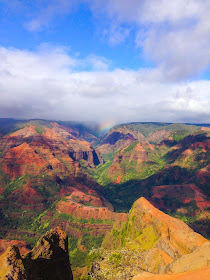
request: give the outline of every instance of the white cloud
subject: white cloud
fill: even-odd
[[[125,40],[130,34],[130,28],[119,26],[119,25],[112,22],[108,27],[104,29],[103,34],[105,38],[111,46],[114,46],[119,44],[125,41]]]
[[[209,101],[210,81],[178,82],[170,82],[166,83],[162,81],[162,73],[157,69],[141,69],[138,71],[116,69],[111,71],[107,67],[106,59],[92,56],[83,59],[77,58],[68,54],[68,50],[64,47],[55,47],[44,45],[35,52],[23,51],[16,49],[12,49],[0,48],[0,117],[39,118],[73,120],[84,120],[103,121],[112,119],[117,122],[136,121],[164,121],[168,122],[177,121],[210,122],[210,105]],[[92,71],[78,71],[79,68],[83,69],[89,62]]]
[[[94,15],[98,18],[96,29],[100,29],[100,35],[109,45],[114,46],[123,43],[127,38],[135,33],[135,40],[132,44],[137,47],[143,58],[154,63],[158,70],[163,72],[166,80],[182,80],[190,78],[198,77],[205,71],[210,69],[210,18],[209,14],[210,8],[210,0],[127,0],[62,0],[32,1],[31,5],[24,4],[19,0],[13,0],[5,2],[0,0],[4,4],[3,7],[7,6],[10,11],[15,9],[19,15],[22,11],[23,19],[27,21],[25,25],[30,31],[39,31],[49,27],[61,17],[65,16],[72,12],[76,12],[80,4],[88,4]],[[105,70],[101,64],[102,70]]]
[[[141,48],[147,59],[156,63],[156,65],[164,71],[166,78],[172,80],[184,79],[193,77],[200,74],[207,69],[209,69],[210,61],[210,18],[209,14],[210,8],[210,0],[177,0],[173,1],[163,0],[129,0],[109,0],[105,1],[89,0],[91,6],[94,13],[100,13],[105,12],[114,22],[113,28],[120,30],[121,26],[126,23],[132,26],[136,25],[138,29],[136,36],[136,45]],[[110,39],[112,36],[112,28],[110,28]],[[125,36],[121,38],[121,42],[127,37]]]
[[[111,61],[103,57],[92,55],[88,56],[85,60],[86,60],[86,64],[88,65],[92,65],[93,70],[98,71],[104,71],[108,70],[109,66],[111,65]]]

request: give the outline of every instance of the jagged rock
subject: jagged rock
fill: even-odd
[[[58,226],[44,235],[38,242],[34,249],[22,257],[17,246],[13,246],[8,249],[4,254],[0,256],[0,279],[17,280],[72,280],[73,277],[69,261],[68,250],[68,238],[65,232],[63,232]]]
[[[25,275],[24,263],[23,265],[23,260],[21,257],[18,247],[15,245],[11,246],[6,250],[6,251],[0,258],[0,279],[4,280],[8,279],[9,280],[28,280],[26,273]]]

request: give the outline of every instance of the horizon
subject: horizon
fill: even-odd
[[[39,0],[31,2],[16,0],[7,1],[0,0],[0,118],[37,119],[47,119],[79,121],[96,121],[102,124],[108,123],[151,122],[188,123],[210,123],[210,22],[209,18],[210,0],[197,1],[179,0],[171,2],[164,0],[139,1],[133,0],[109,0],[105,1],[89,0],[48,0],[44,2]]]
[[[32,121],[38,121],[57,122],[68,122],[78,124],[86,124],[86,125],[90,124],[97,125],[99,128],[106,125],[110,122],[102,122],[92,121],[80,120],[82,121],[72,120],[52,119],[34,118],[15,118],[11,117],[3,118],[5,117],[0,117],[0,120],[6,120],[25,121],[23,122]],[[143,124],[151,123],[152,124],[164,124],[168,125],[175,124],[182,124],[199,126],[204,125],[210,126],[210,123],[197,123],[179,122],[173,122],[155,121],[144,121],[138,120],[140,121],[136,121],[122,122],[115,123],[110,127],[112,128],[119,125],[134,124],[140,123]],[[113,122],[112,120],[111,122]]]

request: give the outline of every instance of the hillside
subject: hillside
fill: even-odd
[[[208,208],[210,207],[209,194],[209,189],[210,173],[209,168],[210,156],[209,152],[210,148],[209,128],[200,126],[180,124],[176,124],[134,123],[135,124],[120,125],[113,128],[108,132],[97,146],[96,150],[100,151],[105,160],[105,164],[97,166],[94,170],[86,169],[93,178],[104,187],[102,194],[111,202],[117,211],[128,211],[137,197],[144,196],[161,209],[167,213],[181,218],[188,222],[198,231],[201,223],[205,226],[208,215]],[[205,231],[201,225],[200,229],[207,237],[210,233]],[[196,223],[199,219],[204,222]]]

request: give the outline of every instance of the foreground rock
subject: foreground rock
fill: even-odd
[[[192,270],[190,267],[194,257],[189,254],[195,254],[196,261],[197,265],[194,269],[198,269],[208,265],[208,255],[204,254],[205,251],[209,250],[209,243],[207,239],[196,233],[183,222],[167,215],[162,212],[149,203],[146,199],[142,197],[135,202],[129,214],[128,222],[119,222],[114,225],[112,231],[106,235],[102,245],[104,249],[110,250],[112,251],[124,248],[136,254],[138,258],[138,262],[137,266],[142,270],[154,273],[161,273],[166,272],[169,267],[171,272],[176,273]],[[177,265],[174,263],[181,258],[185,255],[185,259],[182,259],[182,271],[177,271]]]
[[[66,234],[59,228],[55,228],[49,232],[44,235],[38,242],[34,249],[22,257],[17,246],[8,247],[7,251],[0,256],[0,279],[21,280],[72,280],[73,278],[71,269],[69,261],[68,250],[68,238]]]
[[[207,242],[200,247],[198,248],[190,254],[185,255],[178,259],[174,262],[172,264],[171,263],[167,269],[167,273],[171,273],[173,274],[185,272],[190,271],[199,270],[199,269],[210,265],[210,242]]]
[[[134,277],[133,280],[209,280],[210,278],[210,267],[206,267],[199,270],[191,272],[177,274],[171,275],[161,274],[157,275],[149,273],[142,273],[141,275],[137,276]]]

